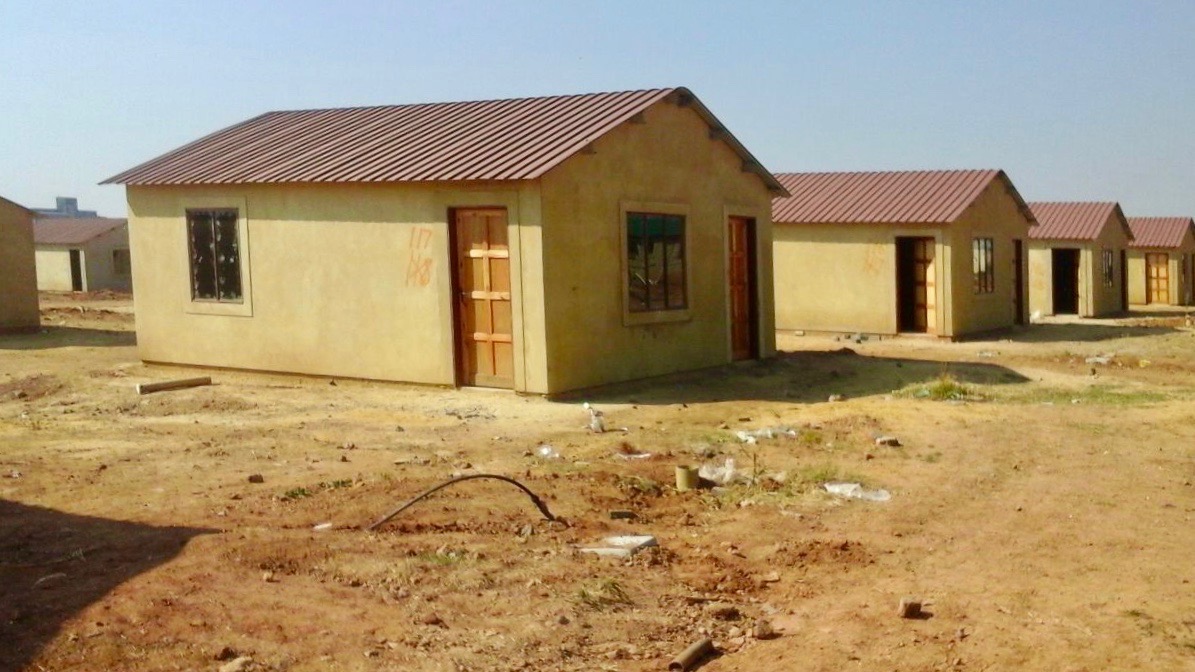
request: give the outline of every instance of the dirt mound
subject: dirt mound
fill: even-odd
[[[35,374],[0,384],[0,401],[12,400],[31,401],[52,395],[65,387],[63,383],[55,376],[47,374]]]

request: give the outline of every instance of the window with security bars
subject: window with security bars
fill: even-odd
[[[992,238],[974,238],[972,247],[973,261],[973,288],[975,294],[986,294],[995,292],[994,271],[994,243]]]
[[[234,209],[219,209],[215,210],[187,210],[187,217],[190,263],[191,294],[194,301],[209,301],[239,303],[243,301],[238,233],[238,212]]]
[[[1114,272],[1115,274],[1113,250],[1105,248],[1101,250],[1102,264],[1102,277],[1104,286],[1109,287],[1114,286]]]
[[[685,231],[685,217],[681,215],[637,212],[627,212],[627,240],[626,245],[628,281],[628,299],[629,312],[636,313],[686,309],[687,305]]]

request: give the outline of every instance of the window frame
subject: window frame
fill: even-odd
[[[995,254],[994,237],[973,237],[971,249],[972,253],[973,291],[974,295],[986,295],[995,293]]]
[[[692,284],[693,271],[692,264],[692,245],[691,224],[688,206],[683,204],[628,201],[622,201],[619,210],[619,249],[621,280],[621,302],[624,326],[630,326],[687,321],[692,319],[692,305],[693,301]],[[682,219],[683,272],[684,306],[680,307],[643,310],[632,310],[630,272],[630,251],[628,239],[630,226],[629,216],[634,214],[678,216]]]
[[[1110,248],[1101,248],[1101,267],[1103,287],[1110,288],[1115,286],[1115,264],[1114,251]]]
[[[245,198],[235,197],[214,197],[212,198],[188,199],[180,203],[182,225],[179,229],[181,265],[184,271],[181,275],[181,288],[184,310],[187,314],[245,317],[252,317],[253,311],[250,253],[250,236],[251,222]],[[241,297],[239,301],[225,301],[195,298],[193,294],[191,262],[191,238],[190,213],[196,211],[217,211],[222,210],[237,211],[236,227],[238,263],[241,283]]]

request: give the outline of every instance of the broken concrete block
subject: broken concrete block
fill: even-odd
[[[603,546],[596,547],[580,548],[581,552],[607,557],[630,557],[645,548],[659,546],[655,536],[645,535],[621,535],[604,538],[602,542]]]

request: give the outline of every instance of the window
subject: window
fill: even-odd
[[[1102,262],[1102,276],[1104,286],[1109,287],[1114,286],[1114,258],[1112,249],[1105,248],[1101,250]]]
[[[988,294],[995,292],[994,273],[994,243],[992,238],[974,238],[972,247],[973,263],[973,286],[975,294]]]
[[[193,301],[208,301],[238,303],[243,301],[238,233],[238,211],[233,209],[187,210],[187,220],[190,262],[191,295]]]
[[[627,212],[627,239],[628,309],[632,313],[687,309],[685,231],[685,219],[684,215],[635,212]]]
[[[131,273],[131,266],[130,251],[127,249],[116,249],[112,251],[112,262],[113,274],[118,277],[129,277]]]

